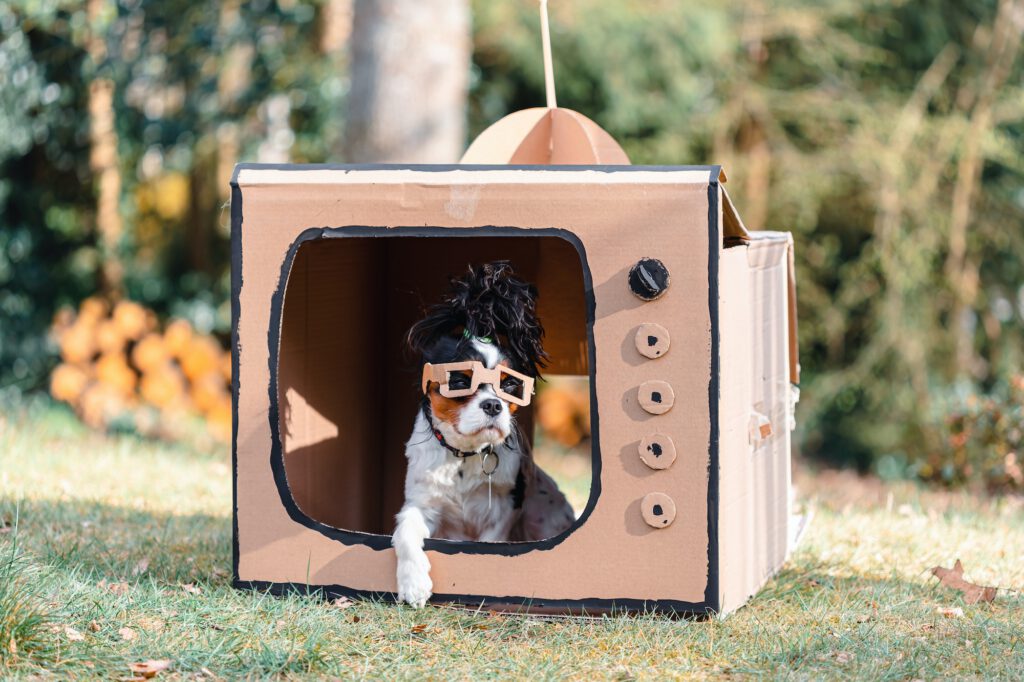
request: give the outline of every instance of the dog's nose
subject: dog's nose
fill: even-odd
[[[491,398],[482,401],[480,407],[488,415],[492,417],[496,416],[501,412],[502,408],[501,402],[499,400]]]

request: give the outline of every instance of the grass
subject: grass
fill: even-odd
[[[0,639],[0,677],[33,678],[48,670],[65,678],[130,678],[130,663],[167,658],[172,664],[158,679],[214,677],[524,678],[651,678],[731,676],[898,679],[966,677],[1024,678],[1024,596],[1011,589],[1001,590],[994,603],[969,606],[926,574],[929,567],[963,559],[969,578],[1017,590],[1024,586],[1024,506],[1019,499],[981,499],[962,494],[928,492],[907,484],[890,487],[844,474],[800,475],[801,503],[817,508],[806,539],[782,572],[748,605],[728,618],[688,621],[645,616],[586,619],[547,619],[489,615],[438,607],[418,611],[381,603],[359,603],[344,608],[312,597],[277,597],[230,588],[230,473],[226,448],[156,444],[126,436],[106,437],[84,430],[67,411],[44,404],[0,416]],[[937,609],[960,606],[963,616],[944,617]],[[23,627],[12,649],[9,633]]]

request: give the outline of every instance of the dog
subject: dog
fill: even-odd
[[[516,277],[509,262],[500,261],[469,268],[469,273],[451,281],[451,291],[407,332],[407,347],[422,359],[421,403],[405,453],[408,460],[404,504],[397,516],[392,542],[397,556],[398,600],[420,609],[432,595],[433,586],[423,541],[432,537],[459,541],[528,542],[553,537],[569,529],[576,520],[573,510],[555,482],[533,462],[527,440],[515,421],[516,410],[530,404],[535,383],[548,359],[542,344],[544,330],[536,314],[536,289]]]

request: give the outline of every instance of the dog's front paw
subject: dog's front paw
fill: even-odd
[[[425,561],[421,563],[410,561],[400,561],[397,572],[398,594],[399,601],[408,603],[415,608],[422,608],[432,595],[432,583],[429,573],[429,563]]]

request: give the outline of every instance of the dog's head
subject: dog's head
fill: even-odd
[[[499,261],[470,268],[467,274],[452,280],[450,289],[441,302],[428,310],[425,318],[414,325],[406,336],[410,349],[419,354],[424,365],[423,383],[424,400],[436,427],[451,445],[464,451],[474,451],[488,444],[497,445],[509,437],[513,428],[513,415],[519,406],[530,403],[534,381],[548,357],[541,346],[544,332],[536,313],[536,289],[515,276],[509,262]]]

